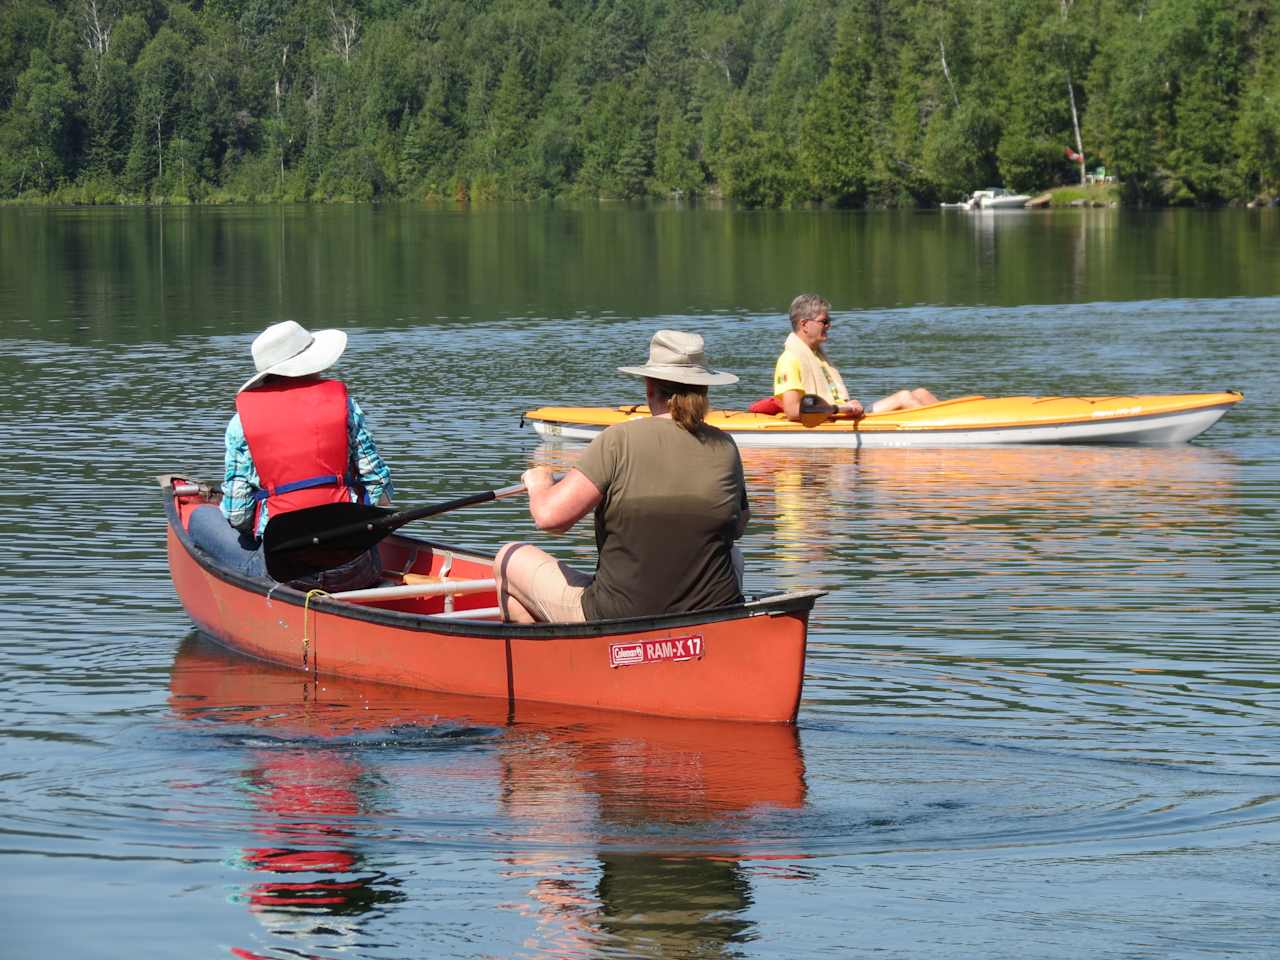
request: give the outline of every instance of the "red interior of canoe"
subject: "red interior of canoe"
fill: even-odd
[[[393,586],[442,580],[447,576],[451,580],[484,580],[493,577],[489,560],[431,547],[418,541],[392,535],[379,545],[384,575],[380,586]],[[444,595],[361,601],[362,606],[426,615],[440,615],[450,608],[455,612],[496,608],[498,604],[496,591],[489,590],[481,592],[453,595],[451,606]],[[175,498],[182,524],[185,530],[195,508],[210,502],[197,494],[179,495]]]

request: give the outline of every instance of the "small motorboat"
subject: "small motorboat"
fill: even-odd
[[[1022,209],[1033,198],[1029,195],[1018,194],[1004,188],[988,188],[975,191],[968,199],[958,202],[945,202],[940,204],[940,208],[949,209],[977,210]]]
[[[220,501],[214,486],[170,474],[159,477],[168,521],[167,548],[171,578],[184,608],[200,630],[227,648],[307,674],[336,676],[453,694],[499,698],[507,702],[539,702],[681,718],[794,723],[802,688],[809,614],[820,591],[798,591],[753,598],[737,605],[697,612],[573,624],[508,624],[500,621],[490,557],[402,535],[390,535],[379,544],[385,582],[367,589],[325,593],[245,575],[221,565],[194,545],[187,531],[190,514],[201,505]]]
[[[916,446],[925,447],[1000,444],[1170,444],[1186,442],[1212,427],[1244,395],[1234,391],[1173,395],[1066,397],[963,397],[905,411],[868,415],[859,420],[807,418],[805,423],[789,421],[781,414],[763,414],[729,410],[712,410],[706,422],[730,433],[740,446],[833,447],[864,448]],[[589,441],[610,425],[649,415],[646,406],[630,405],[615,407],[542,407],[523,414],[539,435],[550,440]]]
[[[978,209],[985,210],[1012,209],[1022,209],[1031,198],[1030,195],[1019,194],[1002,188],[993,188],[988,190],[979,191],[974,195]]]

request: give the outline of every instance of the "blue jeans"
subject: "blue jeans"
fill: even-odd
[[[232,527],[217,506],[205,505],[193,510],[188,525],[188,532],[194,543],[221,564],[249,576],[263,578],[267,576],[261,541]]]

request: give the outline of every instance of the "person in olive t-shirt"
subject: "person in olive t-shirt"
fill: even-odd
[[[586,575],[529,543],[506,543],[493,562],[505,620],[576,622],[692,611],[734,604],[743,601],[733,542],[741,536],[749,517],[743,468],[733,438],[704,422],[708,410],[707,385],[736,383],[738,377],[706,367],[702,336],[664,329],[653,336],[647,365],[617,369],[644,378],[651,416],[611,426],[594,439],[577,465],[557,483],[548,469],[537,466],[524,473],[532,516],[539,529],[562,533],[594,509],[598,561],[595,576]]]

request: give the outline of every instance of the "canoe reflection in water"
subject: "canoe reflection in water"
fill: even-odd
[[[248,757],[240,783],[254,807],[253,841],[243,844],[239,864],[270,876],[250,884],[243,898],[269,931],[288,937],[290,952],[363,941],[362,931],[397,903],[420,900],[393,874],[405,848],[371,856],[388,816],[403,824],[420,817],[435,825],[440,806],[461,807],[470,834],[455,839],[466,848],[495,843],[496,869],[504,884],[527,884],[524,900],[503,905],[532,923],[536,932],[521,938],[522,956],[559,956],[609,950],[632,956],[727,955],[753,932],[744,912],[751,902],[750,878],[742,862],[798,859],[795,849],[768,820],[805,807],[806,787],[797,731],[789,725],[674,720],[517,702],[513,716],[504,700],[445,695],[336,678],[315,679],[230,653],[194,633],[181,644],[172,670],[170,704],[184,720],[232,724]],[[396,793],[378,765],[395,756],[397,782],[406,777],[406,762],[423,757],[415,734],[438,728],[445,739],[467,741],[465,770],[427,767],[423,789]],[[416,903],[413,916],[430,918],[431,903]]]
[[[356,918],[404,899],[395,879],[367,864],[357,823],[375,812],[378,785],[356,755],[322,740],[340,729],[309,718],[297,683],[284,684],[273,674],[286,672],[237,657],[192,634],[181,644],[171,674],[170,705],[182,718],[221,721],[270,733],[271,740],[245,739],[247,763],[234,785],[253,807],[249,825],[257,842],[243,847],[233,862],[263,877],[249,885],[240,897],[269,930],[292,937],[309,932],[321,916],[329,938],[353,941],[358,925],[336,922],[341,917]],[[251,960],[261,955],[235,947],[231,954]]]
[[[763,840],[762,819],[803,808],[806,798],[803,760],[794,726],[744,725],[611,715],[606,719],[556,729],[503,752],[503,809],[516,825],[515,842],[522,852],[507,858],[505,876],[529,879],[531,903],[516,908],[536,915],[542,956],[579,956],[604,948],[628,957],[736,956],[733,946],[751,939],[753,924],[743,916],[752,902],[750,881],[743,863],[803,860],[791,842]],[[596,845],[594,869],[585,870],[552,848],[578,846],[585,840]]]
[[[243,777],[244,788],[264,816],[256,829],[271,845],[244,849],[240,860],[252,870],[291,878],[254,883],[245,897],[253,910],[266,913],[296,910],[342,916],[363,914],[377,905],[395,902],[403,897],[384,873],[367,869],[357,845],[360,839],[355,831],[339,824],[367,814],[368,784],[362,784],[363,771],[359,763],[324,748],[254,753],[255,764]],[[314,874],[316,879],[299,879]]]

